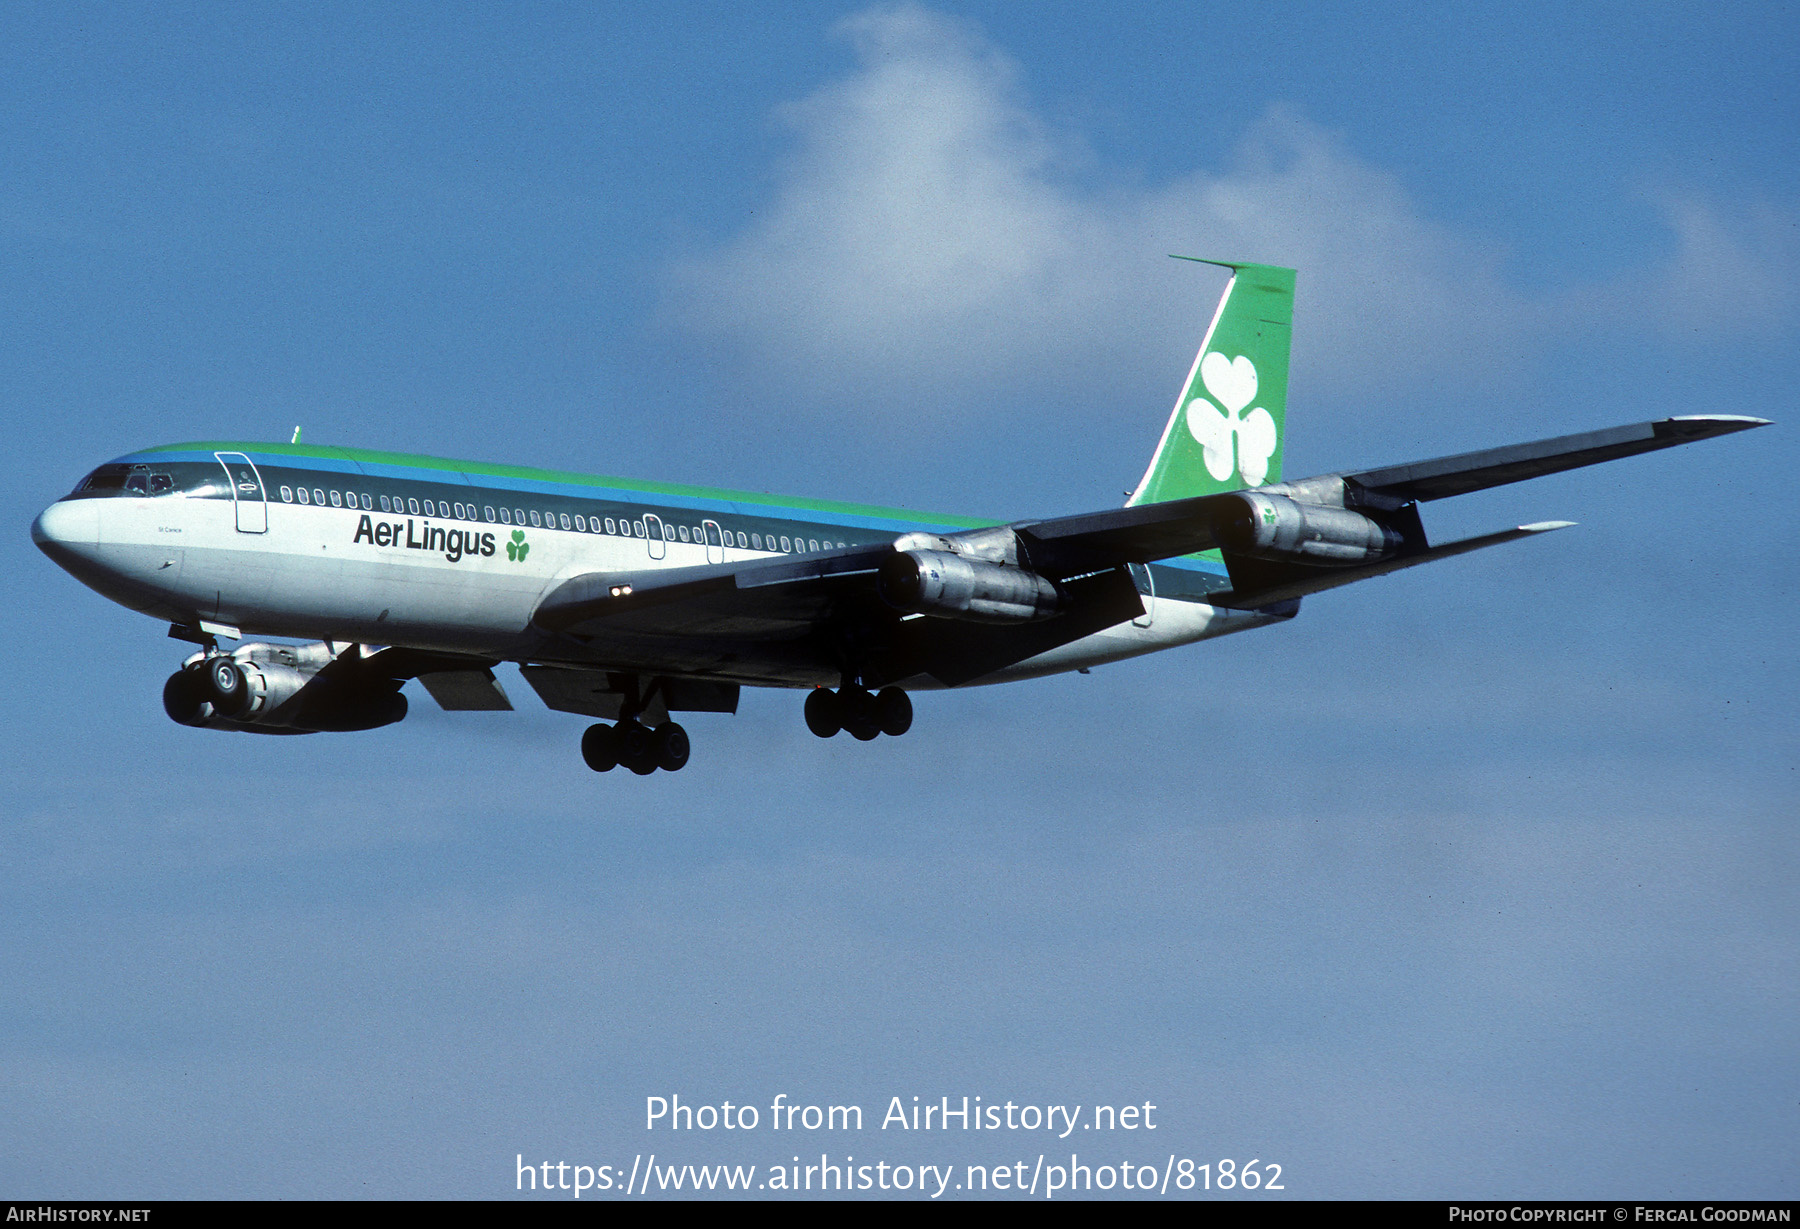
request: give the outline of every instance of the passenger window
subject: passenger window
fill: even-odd
[[[280,488],[280,494],[284,503],[289,503],[293,502],[293,494],[292,489],[285,485]]]
[[[681,541],[686,543],[689,539],[689,530],[687,526],[682,525],[678,527],[678,534]]]
[[[499,510],[499,519],[502,524],[511,524],[511,515],[509,510],[502,506]]]
[[[391,511],[389,496],[381,495],[379,498],[380,507],[383,512],[387,512]]]
[[[513,511],[515,523],[522,526],[526,523],[525,513],[522,509],[515,508]]]
[[[417,499],[408,498],[409,512],[414,515],[419,515],[419,504]]]
[[[762,550],[762,541],[760,533],[752,533],[750,536],[751,548],[758,550]]]
[[[637,520],[633,522],[633,535],[642,539],[645,535],[645,523],[641,520]]]
[[[496,521],[496,513],[493,506],[484,506],[483,511],[484,519],[490,523]]]
[[[314,488],[312,493],[313,495],[313,500],[316,505],[323,506],[327,502],[324,491],[319,488]]]
[[[297,493],[298,497],[298,502],[303,505],[307,505],[311,502],[306,488],[299,488]]]
[[[615,518],[607,517],[605,520],[605,529],[608,534],[616,534]]]
[[[530,521],[533,527],[541,527],[541,517],[536,509],[530,511]]]
[[[565,513],[560,515],[560,523],[562,528],[566,530],[570,528],[571,521],[569,515]]]
[[[342,500],[340,491],[334,489],[329,492],[330,503],[334,507],[340,507]]]
[[[583,515],[577,514],[574,518],[574,528],[579,532],[585,533],[587,530],[586,522]]]
[[[790,541],[789,537],[784,535],[780,538],[782,551],[786,552],[791,550]]]
[[[372,502],[371,498],[366,492],[360,495],[361,507],[365,510],[372,510]]]

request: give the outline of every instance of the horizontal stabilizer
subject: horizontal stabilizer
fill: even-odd
[[[1255,585],[1209,596],[1212,605],[1243,609],[1257,609],[1441,559],[1571,526],[1574,522],[1552,521],[1531,524],[1447,544],[1357,567],[1343,568],[1318,567],[1296,564],[1257,568]],[[1227,555],[1235,581],[1245,570]]]

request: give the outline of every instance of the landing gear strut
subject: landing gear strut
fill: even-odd
[[[583,736],[581,747],[583,761],[594,771],[603,773],[621,765],[637,775],[649,775],[660,769],[673,772],[685,766],[690,756],[690,743],[684,727],[669,721],[650,729],[634,719],[611,725],[599,723],[590,727]]]
[[[820,687],[811,692],[805,703],[804,714],[809,729],[818,737],[829,738],[843,730],[860,741],[869,741],[880,735],[899,736],[907,732],[912,724],[913,712],[910,699],[905,691],[890,686],[875,694],[859,687],[845,686],[836,692]]]

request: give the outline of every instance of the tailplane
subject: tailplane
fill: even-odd
[[[1232,274],[1146,474],[1126,503],[1130,506],[1256,487],[1280,481],[1281,474],[1295,270],[1249,263],[1202,261],[1232,269]]]

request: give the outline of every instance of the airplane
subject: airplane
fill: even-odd
[[[1005,682],[1077,670],[1292,619],[1307,595],[1567,526],[1545,521],[1433,546],[1418,513],[1425,502],[1765,425],[1768,420],[1732,415],[1683,416],[1376,469],[1283,480],[1282,459],[1295,270],[1269,265],[1209,260],[1232,273],[1143,477],[1122,508],[1005,523],[873,507],[301,443],[207,442],[150,447],[99,466],[35,519],[32,539],[58,565],[112,601],[170,624],[169,636],[198,646],[163,687],[167,715],[188,727],[277,734],[367,730],[403,720],[413,678],[446,710],[510,710],[493,667],[510,660],[549,708],[597,719],[581,737],[582,758],[593,770],[677,771],[689,761],[690,739],[671,713],[736,712],[743,686],[804,689],[803,719],[817,736],[901,736],[913,724],[912,692]],[[219,646],[249,635],[303,640]]]

